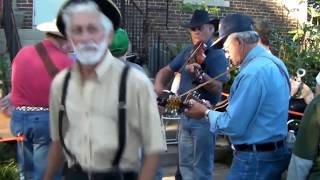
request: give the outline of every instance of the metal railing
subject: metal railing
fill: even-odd
[[[10,56],[11,62],[15,56],[21,48],[22,47],[16,24],[15,21],[14,13],[13,12],[11,0],[3,0],[3,25],[6,39],[8,51]]]
[[[170,50],[170,47],[161,35],[159,31],[154,27],[150,20],[148,16],[149,12],[148,0],[143,3],[140,3],[140,6],[132,0],[114,0],[114,1],[120,9],[123,17],[123,22],[122,26],[127,29],[128,33],[131,43],[132,52],[138,54],[137,62],[135,63],[148,65],[147,66],[151,76],[154,76],[159,69],[167,64],[171,59],[173,51]]]

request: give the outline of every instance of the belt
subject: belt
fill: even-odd
[[[25,106],[19,106],[14,108],[16,109],[14,110],[23,111],[47,111],[50,109],[46,107],[39,107]]]
[[[283,147],[285,142],[283,141],[285,140],[281,140],[281,141],[274,142],[261,144],[246,144],[234,145],[234,148],[239,151],[254,151],[258,152],[265,151],[274,151],[278,149]]]

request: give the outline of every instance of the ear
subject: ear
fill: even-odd
[[[114,30],[111,30],[108,35],[107,40],[108,47],[112,42],[114,34]]]

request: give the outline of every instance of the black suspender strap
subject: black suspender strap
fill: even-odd
[[[122,73],[121,77],[119,93],[118,115],[119,119],[118,126],[118,139],[119,137],[118,145],[118,149],[116,153],[115,157],[112,163],[113,168],[118,168],[121,159],[125,148],[126,138],[126,92],[126,88],[127,76],[129,68],[129,67],[130,66],[126,65]]]
[[[129,67],[130,66],[126,65],[121,75],[121,78],[119,94],[118,115],[119,119],[118,126],[118,136],[119,140],[118,144],[118,149],[116,153],[115,157],[112,163],[113,168],[117,168],[119,167],[119,163],[122,157],[125,148],[126,138],[126,88],[127,76],[129,68]],[[62,146],[67,155],[76,163],[77,163],[76,158],[65,145],[63,135],[62,128],[63,130],[63,119],[65,112],[66,114],[65,103],[67,91],[68,86],[71,75],[70,69],[67,73],[63,83],[62,95],[61,98],[59,114],[59,138]]]
[[[59,121],[59,136],[60,142],[62,146],[62,147],[68,156],[75,162],[76,162],[76,158],[75,157],[66,146],[64,142],[63,134],[62,129],[63,131],[63,118],[66,112],[65,103],[66,98],[67,90],[69,83],[69,82],[71,75],[71,69],[69,69],[65,77],[63,84],[62,93],[59,110],[59,117],[58,115]]]

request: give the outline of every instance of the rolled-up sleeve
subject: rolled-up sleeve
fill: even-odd
[[[290,162],[288,169],[288,171],[287,180],[294,180],[292,179],[299,180],[304,180],[306,179],[313,164],[313,162],[312,160],[304,159],[299,157],[294,154],[292,154]]]
[[[139,111],[140,121],[142,136],[143,146],[146,153],[147,154],[162,152],[166,150],[165,133],[164,134],[163,123],[161,119],[156,101],[156,95],[154,91],[153,92],[153,87],[151,83],[147,79],[145,83],[139,83],[140,88],[139,95]]]

